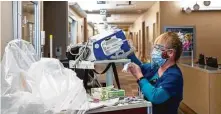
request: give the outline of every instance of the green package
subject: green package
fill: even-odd
[[[103,101],[106,100],[114,98],[124,97],[125,95],[125,90],[119,89],[121,90],[116,89],[111,86],[109,87],[96,88],[92,88],[91,90],[92,96],[99,99]],[[96,97],[94,96],[95,94],[96,91]]]

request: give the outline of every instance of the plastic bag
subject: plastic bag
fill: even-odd
[[[59,113],[63,110],[68,110],[64,112],[74,114],[78,113],[80,114],[85,113],[88,108],[88,103],[86,91],[83,86],[83,82],[76,76],[75,72],[69,69],[64,68],[62,64],[57,59],[45,58],[42,59],[38,58],[33,47],[30,43],[23,40],[14,40],[9,42],[5,49],[5,51],[1,65],[1,104],[1,113],[4,114],[52,114]]]
[[[7,44],[1,65],[1,95],[12,94],[16,92],[17,91],[27,91],[31,92],[30,87],[30,86],[27,81],[29,81],[25,78],[29,77],[27,75],[28,68],[29,69],[32,64],[33,63],[41,59],[39,58],[38,58],[35,51],[33,47],[29,42],[22,40],[13,40]]]
[[[33,63],[33,64],[29,70],[28,73],[35,81],[32,88],[32,93],[41,98],[45,105],[50,109],[51,109],[56,112],[60,112],[62,110],[67,110],[65,109],[74,110],[86,110],[88,107],[88,101],[86,92],[83,86],[83,81],[76,77],[76,73],[69,69],[64,68],[62,64],[56,59],[46,58],[42,58],[39,62]]]

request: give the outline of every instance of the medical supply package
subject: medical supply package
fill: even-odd
[[[90,39],[92,42],[93,48],[92,50],[94,55],[97,61],[98,60],[109,60],[122,59],[127,57],[133,51],[124,33],[121,29],[115,29],[117,30],[108,31],[98,34],[94,36],[90,37]]]
[[[91,94],[94,99],[98,99],[103,101],[106,100],[115,98],[124,97],[125,95],[125,90],[120,89],[116,89],[112,87],[114,86],[111,86],[107,87],[93,88],[91,90]]]

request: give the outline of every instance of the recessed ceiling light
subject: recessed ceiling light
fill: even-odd
[[[92,12],[93,10],[92,9],[88,9],[88,12]]]

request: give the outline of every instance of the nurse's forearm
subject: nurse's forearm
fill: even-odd
[[[151,67],[150,63],[146,63],[144,64],[138,59],[134,53],[130,55],[129,54],[128,59],[131,59],[131,62],[133,62],[139,66],[140,67],[143,74],[143,75],[147,73],[145,72],[150,72]]]
[[[130,59],[132,63],[133,62],[141,67],[142,63],[136,56],[134,53],[128,56],[128,59]]]
[[[162,88],[156,88],[149,83],[148,80],[143,78],[143,79],[140,80],[139,83],[141,90],[146,98],[151,102],[155,104],[159,104],[164,102],[168,100],[170,97],[168,93]]]

